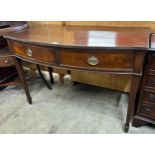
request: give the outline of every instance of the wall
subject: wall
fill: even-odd
[[[29,22],[28,22],[30,26],[39,25],[47,24],[62,25],[76,25],[91,26],[114,26],[129,27],[150,27],[155,33],[155,21],[31,21]]]

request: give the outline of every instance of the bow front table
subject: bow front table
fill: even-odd
[[[53,26],[45,25],[29,28],[29,29],[14,33],[3,36],[7,39],[9,47],[12,52],[14,56],[14,61],[23,86],[27,96],[28,101],[31,105],[32,101],[25,78],[21,59],[22,60],[37,64],[45,65],[49,67],[54,67],[65,68],[71,70],[83,70],[92,72],[96,72],[112,74],[130,74],[132,78],[131,83],[128,105],[126,120],[124,128],[124,132],[128,132],[130,122],[132,118],[134,112],[135,102],[137,92],[142,74],[143,66],[144,59],[146,54],[149,47],[149,38],[150,30],[146,28],[124,28],[108,27],[74,26]]]

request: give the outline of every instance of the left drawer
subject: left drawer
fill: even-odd
[[[55,49],[53,48],[42,47],[35,45],[30,45],[21,43],[14,41],[10,41],[9,44],[11,45],[12,49],[15,54],[16,55],[27,60],[40,62],[43,63],[48,63],[52,64],[56,63],[56,56]]]
[[[14,65],[13,58],[11,56],[7,56],[5,57],[0,57],[0,67],[10,66]]]

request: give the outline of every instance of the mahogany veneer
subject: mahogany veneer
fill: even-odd
[[[60,52],[60,64],[61,66],[76,67],[84,68],[88,69],[99,70],[120,70],[118,71],[132,70],[133,66],[134,54],[131,52],[126,52],[126,53],[119,51],[117,53],[114,51],[106,51],[106,49],[103,53],[103,50],[88,50],[82,49],[79,51],[78,49],[69,49],[65,48],[67,49],[62,49]],[[97,58],[99,62],[97,65],[90,65],[87,61],[89,57],[90,57],[93,56]],[[80,55],[79,53],[80,52]]]
[[[56,56],[55,49],[43,47],[38,47],[34,45],[29,45],[21,43],[15,42],[10,42],[10,46],[11,46],[16,55],[29,60],[31,61],[35,61],[39,62],[52,64],[56,63]],[[32,51],[32,53],[28,53],[30,52]]]

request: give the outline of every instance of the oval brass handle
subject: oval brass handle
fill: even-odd
[[[99,59],[98,58],[94,56],[90,56],[87,60],[88,64],[93,65],[91,66],[95,66],[95,65],[99,64]]]
[[[27,49],[27,51],[26,52],[29,57],[32,57],[33,55],[33,53],[31,49]]]

